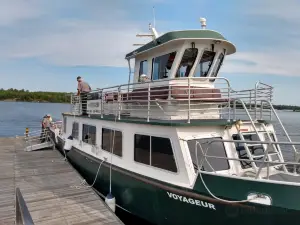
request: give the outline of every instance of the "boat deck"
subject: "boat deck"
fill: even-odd
[[[0,224],[14,224],[15,218],[15,190],[18,186],[22,194],[35,225],[49,224],[58,224],[62,225],[67,224],[74,224],[78,225],[83,224],[89,225],[96,224],[105,224],[116,225],[123,224],[96,193],[93,189],[82,184],[83,179],[71,165],[63,159],[62,155],[56,150],[46,150],[27,152],[23,151],[22,140],[14,138],[0,138]]]

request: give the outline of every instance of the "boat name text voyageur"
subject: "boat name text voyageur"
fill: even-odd
[[[206,201],[197,200],[190,198],[189,198],[172,193],[168,192],[167,193],[169,197],[179,201],[184,202],[195,205],[211,209],[216,210],[214,204],[205,202]]]

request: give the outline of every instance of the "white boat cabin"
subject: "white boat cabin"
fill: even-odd
[[[270,116],[272,107],[265,110],[262,103],[257,107],[260,100],[269,101],[272,97],[272,87],[264,84],[256,85],[255,89],[239,92],[233,91],[228,80],[219,76],[219,71],[226,56],[235,52],[235,46],[217,32],[203,29],[201,30],[174,31],[155,38],[149,43],[126,55],[126,60],[135,59],[134,74],[132,82],[114,87],[95,90],[88,95],[87,106],[89,116],[81,116],[81,105],[75,95],[72,99],[72,112],[63,114],[63,131],[61,138],[66,142],[70,142],[73,147],[89,155],[135,173],[177,185],[192,188],[196,180],[198,167],[204,171],[218,175],[241,177],[250,176],[268,180],[272,175],[280,173],[276,165],[265,165],[260,168],[261,163],[254,162],[265,157],[270,162],[284,162],[279,145],[260,143],[251,144],[227,142],[223,140],[277,141],[273,126],[265,121],[258,120],[258,114],[261,120],[265,115]],[[242,123],[239,119],[238,110],[242,110],[247,117]],[[286,172],[285,166],[279,166]],[[130,68],[129,79],[131,74]]]
[[[188,30],[169,32],[155,39],[149,43],[126,55],[127,60],[135,59],[134,74],[132,82],[128,84],[122,85],[112,88],[105,88],[89,95],[87,106],[89,114],[116,114],[116,110],[120,110],[119,114],[128,115],[134,117],[152,119],[177,120],[184,119],[188,120],[193,119],[216,119],[220,118],[219,106],[226,104],[228,105],[230,89],[229,83],[227,79],[218,77],[220,69],[224,60],[225,56],[235,52],[235,46],[225,39],[222,35],[217,32],[209,30]],[[221,87],[215,88],[216,83]]]

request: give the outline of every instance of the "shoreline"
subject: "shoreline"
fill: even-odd
[[[0,102],[16,102],[31,103],[48,103],[63,104],[71,104],[68,102],[59,102],[43,101],[26,101],[14,99],[6,99],[4,100],[0,100]]]

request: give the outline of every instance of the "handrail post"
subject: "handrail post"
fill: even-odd
[[[121,106],[121,93],[120,95],[121,86],[119,86],[118,89],[118,120],[120,120],[120,116]]]
[[[236,119],[236,100],[234,100],[233,104],[234,118],[234,122]]]
[[[104,112],[104,102],[106,100],[105,98],[105,94],[102,89],[102,94],[100,95],[102,95],[101,99],[102,97],[102,101],[101,112],[101,118],[103,118]],[[104,98],[104,101],[103,100]]]
[[[248,98],[250,98],[250,102],[249,109],[252,110],[252,90],[250,90],[249,93],[250,97]]]
[[[229,84],[230,83],[227,83],[228,89],[228,120],[229,122],[231,118],[230,113],[231,115],[231,103],[230,94],[231,90]]]
[[[263,117],[263,101],[261,101],[261,103],[260,108],[261,106],[260,111],[260,118],[262,121]]]
[[[188,77],[188,119],[187,123],[190,123],[190,77]]]
[[[255,120],[257,120],[257,89],[260,82],[257,82],[255,85]]]
[[[151,92],[151,85],[150,87],[151,83],[149,83],[148,86],[148,98],[147,113],[147,122],[151,121],[150,120],[149,118],[150,116],[150,108],[151,94],[150,96]]]

